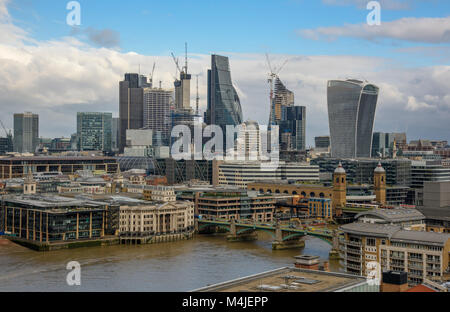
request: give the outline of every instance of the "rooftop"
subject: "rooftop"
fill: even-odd
[[[398,208],[393,209],[375,209],[368,211],[362,212],[356,215],[355,219],[366,216],[372,216],[377,217],[386,221],[395,223],[396,222],[415,220],[422,220],[426,218],[420,211],[416,209]]]
[[[329,272],[296,268],[285,267],[225,282],[194,290],[194,292],[257,292],[261,291],[278,292],[329,292],[338,291],[344,288],[364,283],[367,281],[364,277],[342,273]]]

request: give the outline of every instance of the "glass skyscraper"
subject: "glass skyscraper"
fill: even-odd
[[[209,125],[214,124],[219,126],[223,129],[224,136],[226,131],[226,125],[231,125],[235,126],[241,124],[243,121],[241,105],[238,95],[232,84],[228,57],[216,55],[211,55],[211,68],[208,72],[208,89],[207,110],[205,114],[205,123]],[[224,139],[224,145],[226,142],[224,137]]]
[[[81,151],[98,151],[111,152],[112,148],[112,113],[90,112],[79,112],[77,115],[77,129],[78,149]]]
[[[328,81],[328,88],[327,92],[328,102],[328,110],[331,144],[331,151],[332,157],[343,158],[350,158],[371,157],[373,130],[377,101],[379,92],[379,88],[372,84],[362,81],[349,79],[344,81],[340,80],[334,80]]]
[[[23,153],[34,153],[36,148],[39,143],[39,117],[37,114],[33,114],[28,112],[21,114],[14,114],[14,152]]]

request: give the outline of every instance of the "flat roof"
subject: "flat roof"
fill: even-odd
[[[107,160],[117,160],[113,157],[103,156],[19,156],[15,157],[10,157],[0,158],[0,160],[5,161],[3,160],[10,161],[17,161],[36,160],[88,160],[98,160],[102,159]]]
[[[259,292],[263,291],[274,292],[330,292],[337,291],[341,289],[367,282],[367,279],[361,276],[353,275],[342,273],[303,269],[290,267],[281,268],[224,282],[194,290],[192,292]]]

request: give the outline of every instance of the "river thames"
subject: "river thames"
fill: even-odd
[[[305,247],[301,249],[272,251],[270,234],[258,233],[259,240],[251,242],[242,242],[228,243],[222,235],[196,235],[193,240],[148,245],[128,246],[122,245],[73,249],[45,252],[33,251],[1,239],[0,243],[0,291],[125,291],[151,291],[155,292],[176,291],[188,291],[220,282],[286,266],[293,266],[295,256],[301,254],[317,255],[326,260],[331,247],[329,244],[317,238],[309,237],[305,238]],[[65,267],[69,261],[78,261],[81,266],[81,286],[67,286],[66,277],[69,272]],[[329,265],[332,271],[340,270],[338,262],[333,260]]]

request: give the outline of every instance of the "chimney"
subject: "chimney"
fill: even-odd
[[[407,282],[407,272],[388,271],[382,273],[382,279],[380,287],[380,292],[404,292],[409,289]]]

